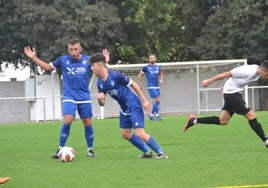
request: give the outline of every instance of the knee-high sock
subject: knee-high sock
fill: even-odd
[[[195,119],[197,120],[197,123],[206,124],[213,124],[220,125],[220,122],[219,117],[215,116],[210,116],[212,117],[207,117],[199,118]]]
[[[155,113],[158,114],[159,113],[159,109],[160,101],[156,101],[153,106],[154,110],[155,108]]]
[[[61,128],[60,133],[59,146],[61,147],[65,146],[67,140],[70,133],[70,129],[71,125],[70,125],[63,123]]]
[[[163,151],[156,141],[151,135],[149,140],[148,140],[146,144],[154,151],[158,154],[165,153]]]
[[[251,127],[254,131],[259,137],[262,141],[265,141],[267,139],[265,135],[261,125],[257,120],[256,118],[248,121],[250,122],[249,123]]]
[[[131,138],[129,140],[130,143],[140,150],[145,153],[149,151],[149,149],[147,145],[137,136],[134,134],[132,134]]]
[[[156,113],[155,102],[152,108],[151,114],[155,114]]]
[[[88,149],[89,148],[93,148],[94,138],[94,130],[92,126],[93,125],[88,125],[90,126],[84,126],[85,132],[85,137]]]

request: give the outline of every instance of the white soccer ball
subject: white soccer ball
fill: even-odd
[[[74,160],[75,156],[75,152],[73,148],[72,147],[64,146],[66,147],[62,147],[59,152],[58,154],[59,158],[62,162],[72,162],[70,161]]]

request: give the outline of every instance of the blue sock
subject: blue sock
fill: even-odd
[[[135,146],[137,148],[145,153],[149,151],[149,148],[148,147],[139,137],[134,134],[132,134],[131,139],[130,137],[129,142]]]
[[[150,138],[146,144],[154,151],[158,154],[163,153],[165,153],[163,151],[156,141],[151,135]]]
[[[88,149],[89,148],[92,148],[93,147],[94,137],[94,131],[92,125],[88,126],[84,126],[85,130],[85,136],[87,144]]]
[[[155,103],[154,103],[151,113],[152,114],[154,114],[156,111]]]
[[[156,101],[153,106],[154,106],[155,110],[155,113],[158,114],[159,110],[160,101]]]
[[[61,128],[60,133],[59,146],[61,147],[65,146],[67,139],[70,133],[70,129],[71,125],[70,125],[63,123]]]

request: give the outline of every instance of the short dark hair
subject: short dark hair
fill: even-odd
[[[71,45],[80,44],[81,46],[81,43],[79,39],[75,38],[74,39],[70,39],[68,42],[68,46],[70,44]]]
[[[268,60],[266,60],[262,62],[260,66],[261,68],[265,68],[267,72],[268,70]]]
[[[91,65],[97,62],[101,62],[106,63],[106,59],[104,55],[101,53],[96,53],[90,56],[90,63]]]

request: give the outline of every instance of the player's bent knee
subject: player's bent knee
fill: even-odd
[[[129,140],[131,138],[131,134],[127,133],[121,133],[122,138],[127,139],[125,140]]]
[[[225,126],[228,124],[228,120],[220,120],[220,125]]]

